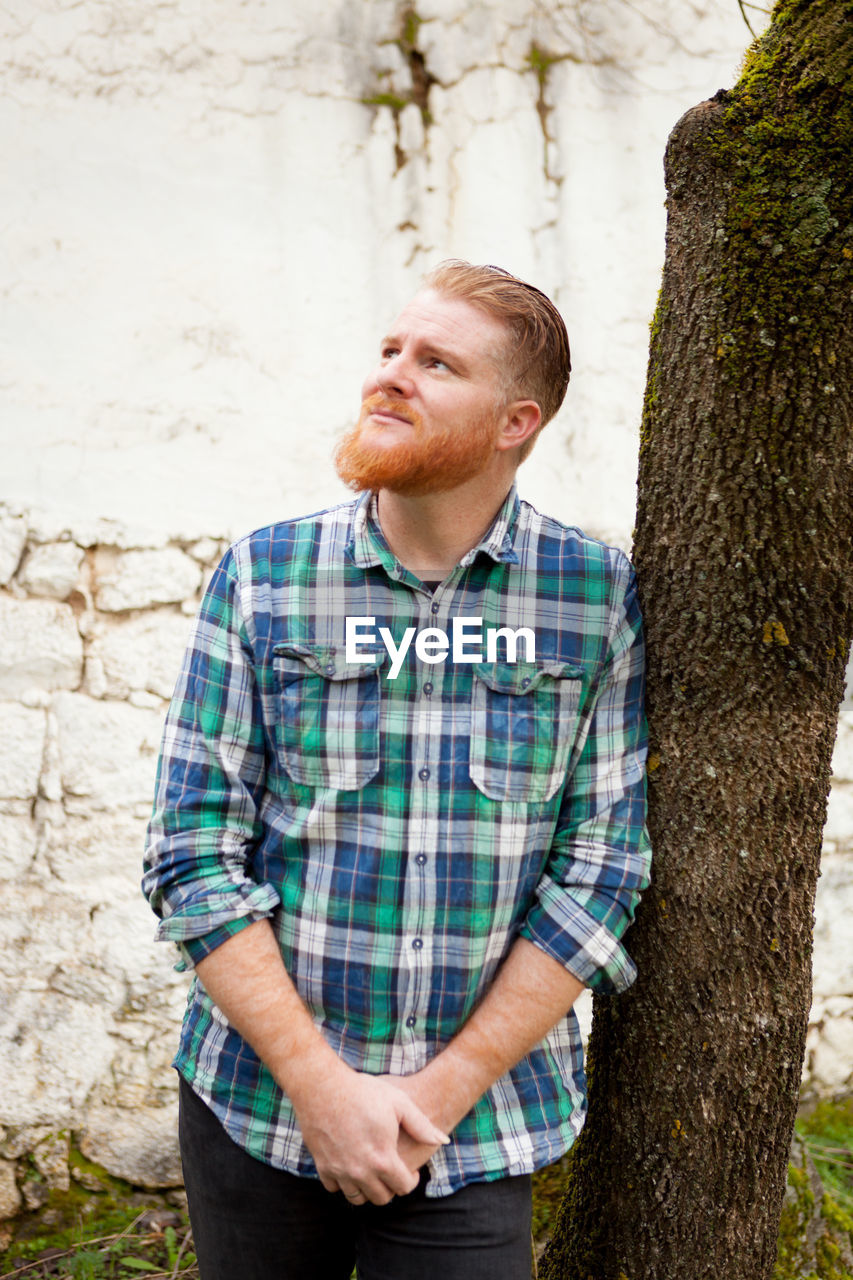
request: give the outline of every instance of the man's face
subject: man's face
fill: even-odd
[[[343,439],[334,457],[339,476],[353,488],[387,489],[404,494],[423,494],[451,489],[478,474],[493,457],[507,399],[505,388],[508,331],[502,323],[466,302],[425,289],[403,311],[381,344],[379,361],[361,389],[363,401],[358,423]]]

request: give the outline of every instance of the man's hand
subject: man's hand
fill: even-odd
[[[291,1097],[304,1141],[314,1159],[322,1183],[330,1192],[339,1190],[353,1203],[387,1204],[395,1195],[405,1195],[418,1185],[418,1169],[438,1147],[448,1141],[446,1135],[429,1120],[410,1095],[388,1076],[383,1078],[357,1073],[338,1060],[322,1080],[306,1079],[304,1089],[291,1087]],[[414,1149],[423,1155],[414,1164],[403,1153]]]
[[[324,1186],[331,1191],[340,1190],[355,1203],[385,1204],[396,1194],[406,1194],[418,1183],[417,1173],[397,1154],[400,1135],[426,1147],[429,1154],[448,1139],[407,1093],[382,1079],[357,1072],[343,1063],[322,1037],[288,975],[268,920],[251,924],[218,947],[197,965],[198,976],[217,1006],[263,1060],[293,1104],[305,1143],[314,1158]]]
[[[577,978],[528,941],[519,938],[505,960],[488,992],[462,1029],[425,1067],[407,1077],[382,1077],[404,1091],[431,1120],[449,1134],[493,1083],[535,1046],[572,1005],[584,986]],[[412,1134],[400,1131],[398,1154],[410,1169],[419,1169],[433,1153]]]
[[[253,1047],[293,1103],[305,1143],[317,1164],[324,1187],[342,1191],[356,1203],[386,1203],[396,1194],[407,1194],[417,1183],[417,1172],[490,1085],[538,1043],[582,990],[582,983],[526,940],[518,939],[484,998],[454,1039],[422,1070],[408,1077],[374,1077],[351,1070],[324,1040],[287,973],[269,921],[260,920],[232,936],[197,965],[198,976],[221,1011]]]
[[[409,1076],[384,1076],[379,1078],[403,1093],[417,1105],[421,1112],[434,1117],[436,1111],[435,1100],[430,1098],[426,1080],[422,1071]],[[423,1167],[438,1148],[439,1144],[423,1142],[409,1130],[401,1127],[399,1133],[397,1144],[397,1151],[400,1158],[409,1170],[416,1174]],[[448,1123],[446,1127],[449,1132],[454,1125]]]

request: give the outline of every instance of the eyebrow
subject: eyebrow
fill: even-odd
[[[433,341],[424,339],[419,344],[424,351],[446,363],[453,368],[462,370],[468,367],[462,357],[454,350],[444,347],[440,344]],[[401,346],[401,340],[399,336],[392,333],[382,338],[380,345],[380,350],[388,345]]]

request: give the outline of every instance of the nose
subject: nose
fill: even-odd
[[[386,358],[380,363],[375,372],[375,380],[377,385],[386,395],[407,398],[413,394],[414,386],[412,375],[409,363],[401,351],[396,354]]]

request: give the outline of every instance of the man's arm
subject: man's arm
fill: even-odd
[[[342,1190],[350,1199],[359,1194],[373,1203],[385,1204],[396,1194],[406,1194],[418,1184],[417,1170],[448,1137],[427,1118],[413,1098],[387,1080],[356,1072],[342,1061],[321,1036],[286,970],[276,938],[267,919],[251,924],[221,944],[196,965],[196,972],[210,996],[232,1025],[254,1049],[291,1100],[305,1144],[311,1152],[323,1185],[330,1191]],[[424,1155],[416,1164],[404,1162],[398,1149],[398,1139],[406,1150],[417,1148]]]
[[[450,1130],[493,1083],[531,1050],[567,1012],[585,985],[605,995],[623,990],[632,982],[635,968],[620,943],[649,875],[649,849],[644,827],[646,734],[643,707],[644,648],[633,572],[623,556],[618,566],[621,590],[613,615],[612,632],[586,739],[567,787],[549,857],[520,933],[479,1006],[450,1043],[425,1068],[400,1083],[437,1123]],[[419,1160],[420,1151],[404,1135],[400,1146],[406,1160]]]
[[[410,1077],[392,1078],[437,1123],[449,1133],[493,1083],[531,1051],[569,1010],[585,986],[573,974],[524,938],[517,939],[487,993],[455,1038],[423,1069]],[[410,1167],[417,1168],[433,1154],[408,1133],[400,1133],[400,1153]]]
[[[265,787],[265,743],[248,620],[243,614],[233,554],[229,552],[211,580],[198,616],[164,731],[154,815],[149,827],[143,888],[161,921],[157,936],[179,944],[185,964],[194,965],[205,988],[228,1020],[253,1047],[292,1100],[304,1139],[326,1187],[382,1203],[414,1186],[418,1178],[399,1159],[396,1148],[401,1126],[427,1146],[429,1155],[445,1138],[400,1090],[348,1068],[323,1039],[289,977],[268,918],[281,899],[272,885],[256,883],[249,869],[252,849],[261,832],[259,814]]]

